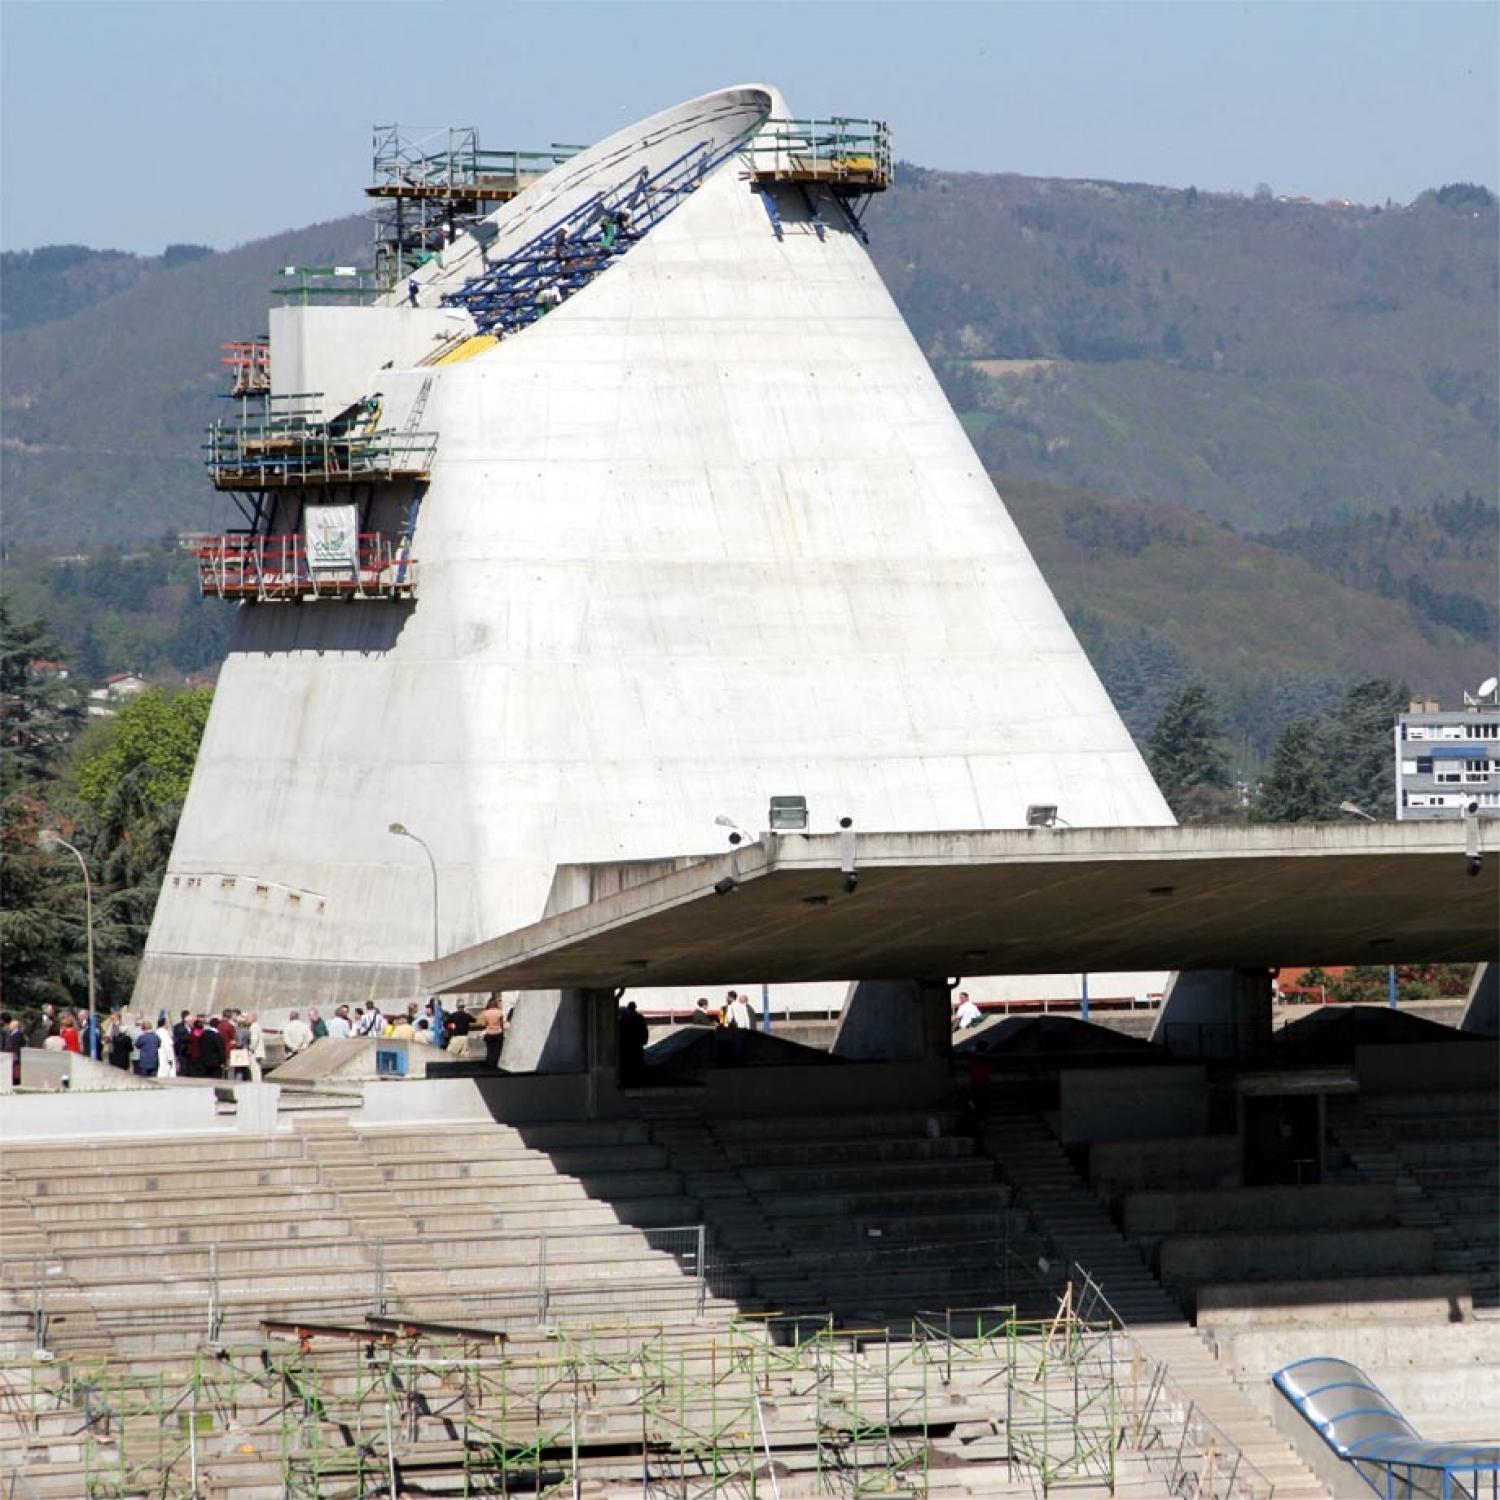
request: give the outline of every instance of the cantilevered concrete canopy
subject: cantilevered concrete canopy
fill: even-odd
[[[963,974],[1169,969],[1250,969],[1289,965],[1480,960],[1496,956],[1500,858],[1491,854],[1476,877],[1468,874],[1462,827],[1428,822],[1280,827],[1051,829],[865,835],[856,842],[857,889],[846,893],[839,835],[783,835],[631,885],[629,866],[588,866],[595,890],[608,886],[614,893],[422,966],[430,991],[635,987],[733,982],[925,978]]]

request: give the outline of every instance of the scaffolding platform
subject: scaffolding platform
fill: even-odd
[[[376,279],[383,290],[390,288],[497,207],[510,200],[583,148],[561,144],[530,151],[481,149],[475,127],[417,127],[392,124],[374,127],[372,181],[364,192],[375,203],[370,215],[375,227]]]
[[[749,177],[755,184],[767,186],[780,183],[826,186],[839,193],[855,196],[881,192],[890,187],[894,176],[889,129],[883,121],[834,117],[827,119],[770,119],[753,140],[747,152]]]
[[[230,395],[236,397],[269,395],[271,390],[270,346],[268,338],[221,343],[221,363],[232,371]]]
[[[213,423],[208,432],[206,464],[214,487],[221,491],[249,491],[402,481],[427,482],[437,442],[436,433],[380,427],[381,406],[378,397],[363,398],[327,422],[314,418],[321,396],[317,392],[246,400],[235,419]]]
[[[235,533],[200,538],[192,550],[198,565],[200,592],[203,596],[263,603],[291,603],[313,600],[386,600],[414,597],[417,570],[405,536],[377,532],[359,533],[353,560],[337,564],[312,563],[307,538],[301,533],[262,535]],[[391,1336],[365,1329],[362,1336],[367,1339]],[[316,1328],[309,1331],[327,1336],[327,1328]]]

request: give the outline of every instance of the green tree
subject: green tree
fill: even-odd
[[[0,796],[8,796],[25,788],[36,788],[55,774],[57,763],[82,722],[82,709],[77,691],[54,667],[38,667],[38,662],[59,662],[60,650],[42,621],[21,622],[13,619],[8,603],[0,596],[0,726]]]
[[[1407,708],[1409,697],[1407,685],[1374,678],[1352,686],[1331,719],[1325,737],[1333,803],[1349,799],[1374,817],[1394,817],[1395,797],[1393,728],[1398,715]]]
[[[1197,823],[1232,820],[1238,814],[1238,801],[1230,771],[1223,726],[1213,695],[1202,682],[1191,682],[1166,704],[1147,742],[1147,761],[1161,791],[1180,821]]]
[[[1286,823],[1322,820],[1337,816],[1337,798],[1331,790],[1327,773],[1327,747],[1319,726],[1314,721],[1299,721],[1289,726],[1276,743],[1267,773],[1261,784],[1254,811],[1257,822]]]
[[[81,879],[73,863],[37,846],[41,830],[60,821],[56,811],[67,799],[57,780],[60,761],[83,720],[77,693],[60,670],[60,652],[43,621],[16,622],[4,599],[0,599],[0,777],[0,963],[3,967],[7,1005],[17,1009],[48,1001],[67,1002],[86,993]],[[40,668],[38,662],[59,663]]]
[[[177,690],[151,689],[132,699],[121,709],[106,742],[83,760],[78,769],[78,794],[94,812],[102,812],[128,778],[136,805],[153,809],[181,802],[186,794],[212,697],[211,689]]]

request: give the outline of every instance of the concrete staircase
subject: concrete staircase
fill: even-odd
[[[1076,1173],[1060,1143],[1035,1113],[1019,1103],[1000,1101],[981,1129],[981,1139],[1001,1170],[1040,1219],[1062,1259],[1082,1267],[1097,1282],[1132,1338],[1151,1360],[1165,1365],[1173,1386],[1190,1394],[1197,1406],[1275,1487],[1276,1500],[1329,1500],[1325,1489],[1220,1366],[1114,1225],[1101,1203]]]
[[[1347,1096],[1329,1100],[1328,1130],[1362,1179],[1394,1187],[1399,1223],[1431,1231],[1435,1270],[1468,1277],[1476,1309],[1500,1308],[1500,1167],[1496,1158],[1497,1105],[1490,1096],[1459,1093],[1442,1096]]]

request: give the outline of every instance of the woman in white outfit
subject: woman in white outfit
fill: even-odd
[[[155,1031],[160,1043],[156,1079],[175,1078],[177,1074],[174,1039],[166,1018],[164,1014],[158,1020]]]

